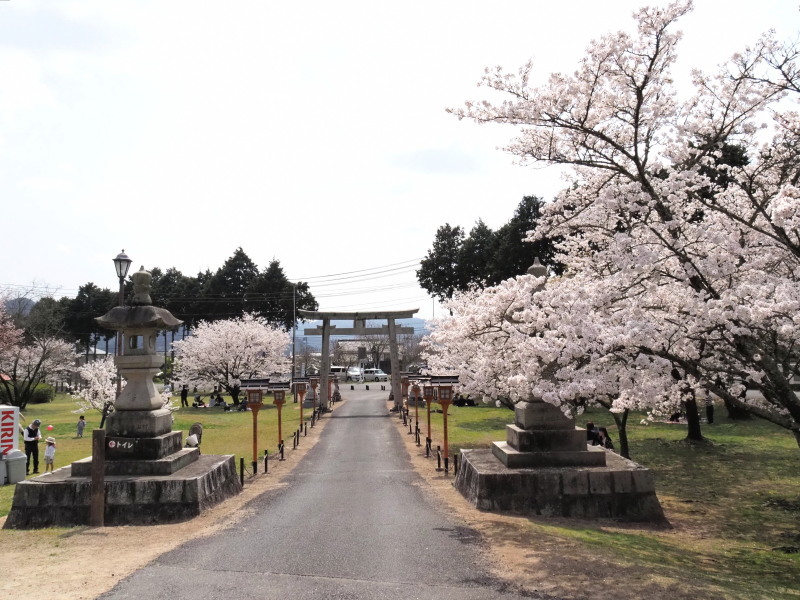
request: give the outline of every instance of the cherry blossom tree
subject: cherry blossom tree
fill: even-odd
[[[78,370],[81,380],[81,384],[72,396],[78,406],[76,413],[81,413],[91,410],[108,413],[114,409],[116,400],[116,387],[117,369],[113,357],[107,356],[100,359],[90,361],[81,366]],[[162,407],[175,412],[178,408],[168,390],[161,393]],[[124,377],[121,382],[121,388],[125,387],[126,382]]]
[[[20,342],[22,335],[22,331],[16,327],[5,309],[3,299],[0,297],[0,352],[5,352],[16,346]]]
[[[270,373],[285,371],[291,364],[285,352],[290,343],[290,336],[278,327],[269,324],[265,319],[248,313],[240,318],[210,322],[202,322],[195,328],[191,337],[174,343],[176,364],[173,379],[179,385],[220,385],[231,395],[234,404],[238,404],[241,380],[258,377],[267,377]]]
[[[800,368],[797,339],[800,320],[800,139],[798,45],[780,43],[767,34],[711,74],[693,72],[694,96],[681,98],[671,72],[681,34],[675,31],[675,22],[692,9],[692,2],[680,1],[658,8],[643,8],[636,13],[637,34],[612,33],[592,42],[574,74],[553,73],[543,85],[531,85],[532,62],[511,75],[499,67],[487,70],[481,84],[504,100],[471,102],[453,112],[457,117],[518,127],[520,133],[506,148],[523,162],[569,165],[572,175],[570,185],[544,211],[541,223],[530,239],[560,238],[558,260],[566,267],[564,280],[536,292],[539,302],[523,299],[515,313],[530,342],[487,362],[510,383],[519,355],[530,351],[546,384],[524,381],[508,390],[511,398],[551,384],[553,394],[541,393],[545,400],[559,402],[567,388],[593,398],[612,392],[619,409],[627,401],[658,403],[671,394],[693,410],[695,393],[709,391],[733,405],[791,430],[800,445],[800,403],[790,384]],[[486,292],[487,311],[496,311],[507,301],[510,285]],[[580,328],[582,351],[569,344]],[[648,401],[646,390],[653,386],[661,391]],[[483,325],[496,335],[497,322]],[[759,392],[756,398],[745,394],[746,387]],[[699,437],[699,421],[689,437]],[[524,275],[515,285],[526,286]]]
[[[24,409],[33,397],[36,387],[48,378],[64,374],[73,368],[77,356],[71,344],[54,337],[34,338],[26,343],[21,343],[0,349],[0,384],[12,405]]]
[[[95,410],[102,413],[109,406],[113,406],[116,396],[116,387],[117,369],[114,363],[113,357],[107,356],[100,359],[90,361],[81,366],[77,371],[80,376],[81,384],[72,396],[78,406],[77,412],[81,413],[91,410]]]

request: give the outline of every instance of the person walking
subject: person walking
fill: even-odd
[[[81,415],[76,425],[76,438],[82,438],[84,430],[86,426],[86,421],[84,415]]]
[[[38,429],[42,422],[36,418],[28,427],[24,428],[23,438],[26,456],[26,475],[30,473],[30,468],[31,458],[33,458],[33,473],[38,475],[39,469],[39,461],[38,444],[41,439],[41,433]]]
[[[189,392],[187,383],[186,385],[185,383],[182,387],[180,394],[181,402],[181,407],[187,407],[189,406],[188,399],[188,394]]]
[[[52,472],[54,467],[54,460],[56,449],[56,442],[55,438],[51,437],[47,437],[45,441],[46,443],[46,448],[44,454],[45,468],[45,472]]]

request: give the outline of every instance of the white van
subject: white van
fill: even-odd
[[[388,381],[388,376],[383,370],[376,368],[369,368],[364,370],[363,375],[364,381]]]
[[[352,381],[359,383],[363,382],[363,370],[359,367],[349,367],[346,374],[346,382]]]
[[[331,366],[329,370],[330,374],[336,375],[339,379],[343,381],[345,379],[348,367],[343,366]]]

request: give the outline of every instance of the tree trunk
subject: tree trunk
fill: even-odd
[[[700,417],[698,412],[696,399],[694,397],[684,402],[684,406],[687,420],[687,440],[699,442],[704,441],[701,430],[700,421]]]
[[[239,385],[235,385],[229,388],[232,400],[234,406],[239,406],[239,401],[240,387]]]
[[[733,404],[728,400],[724,398],[724,403],[728,414],[728,418],[732,420],[740,420],[751,419],[752,415],[746,410],[738,406]]]
[[[617,426],[619,437],[619,452],[622,457],[630,459],[629,446],[626,426],[629,412],[626,408],[622,414],[616,413],[611,413]]]

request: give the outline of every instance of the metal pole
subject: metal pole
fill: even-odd
[[[123,354],[122,350],[123,338],[122,331],[118,330],[116,338],[115,352],[115,356],[120,356]],[[124,306],[124,277],[119,277],[119,283],[118,306]],[[116,398],[119,398],[121,391],[121,376],[118,367],[117,371],[116,386]]]
[[[297,319],[296,314],[296,284],[293,282],[293,316],[292,339],[292,378],[297,377],[296,368],[296,323]]]

